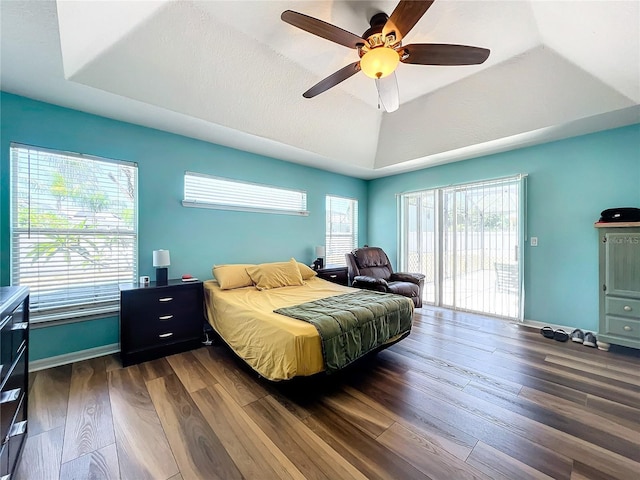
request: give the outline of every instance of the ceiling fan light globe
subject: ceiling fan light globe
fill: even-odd
[[[399,54],[394,49],[387,47],[379,47],[370,50],[364,54],[360,61],[361,70],[370,78],[383,78],[394,72],[400,60]]]

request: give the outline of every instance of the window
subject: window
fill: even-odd
[[[399,195],[400,229],[399,246],[400,256],[399,269],[403,271],[418,272],[426,275],[423,301],[440,306],[521,320],[523,295],[522,276],[523,268],[521,247],[524,239],[524,207],[526,174],[511,177],[439,188]]]
[[[329,265],[346,265],[345,254],[358,247],[358,202],[354,199],[331,196],[326,196],[326,259],[325,263]]]
[[[295,190],[228,179],[186,171],[184,179],[184,195],[183,206],[207,208],[296,215],[308,215],[307,206],[307,197],[305,191]]]
[[[135,282],[137,271],[137,166],[132,163],[109,161],[86,156],[12,144],[10,151],[12,173],[11,180],[11,240],[12,284],[29,286],[31,317],[33,322],[40,322],[108,314],[119,311],[119,283]]]

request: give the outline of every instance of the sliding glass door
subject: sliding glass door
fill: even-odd
[[[426,303],[457,309],[517,319],[522,318],[522,281],[521,242],[523,213],[522,196],[522,178],[518,176],[492,181],[461,185],[400,195],[400,265],[404,271],[421,272],[427,276],[424,297]]]

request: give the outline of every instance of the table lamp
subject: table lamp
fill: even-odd
[[[314,266],[316,270],[318,270],[324,268],[324,258],[326,253],[325,248],[324,246],[316,246],[315,249],[316,256],[318,257],[314,262]]]
[[[167,268],[170,264],[170,253],[168,250],[159,250],[153,250],[153,265],[156,269],[156,285],[168,285],[168,268]]]

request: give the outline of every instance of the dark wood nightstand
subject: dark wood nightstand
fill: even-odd
[[[168,285],[158,286],[154,281],[148,286],[128,285],[120,285],[120,339],[121,359],[124,367],[130,365],[180,352],[199,347],[203,336],[204,315],[203,310],[203,286],[201,281],[191,282],[183,282],[179,280],[169,280]]]
[[[348,268],[344,266],[329,265],[321,269],[317,270],[317,274],[319,278],[338,284],[348,286]]]

